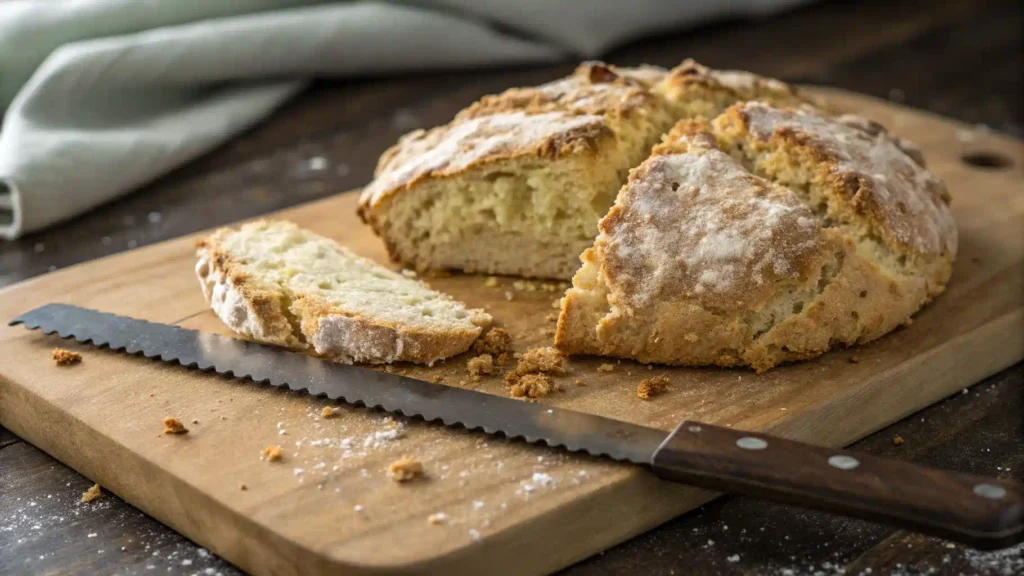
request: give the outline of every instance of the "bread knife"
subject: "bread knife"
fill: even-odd
[[[93,345],[282,388],[444,424],[644,466],[662,479],[880,522],[961,542],[982,549],[998,549],[1024,541],[1024,487],[1014,482],[936,469],[847,450],[823,448],[756,432],[747,432],[686,420],[670,432],[598,416],[420,380],[357,366],[337,363],[254,342],[140,320],[54,302],[27,312],[10,322]]]

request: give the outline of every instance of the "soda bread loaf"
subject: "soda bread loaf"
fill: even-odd
[[[657,67],[619,68],[596,62],[582,64],[570,77],[537,87],[517,88],[482,99],[460,113],[451,123],[433,130],[409,133],[381,157],[374,180],[362,193],[359,214],[384,240],[392,258],[418,269],[435,268],[569,280],[579,265],[579,255],[597,236],[597,222],[605,215],[629,173],[680,117],[717,113],[730,104],[763,94],[799,100],[784,84],[748,75],[736,80],[742,73],[713,72],[689,61],[670,73]]]
[[[229,328],[255,341],[309,351],[339,362],[387,363],[405,361],[428,364],[466,351],[492,318],[481,310],[470,309],[414,280],[355,255],[333,241],[283,221],[260,221],[243,225],[239,230],[223,228],[198,243],[196,272],[208,304]]]
[[[713,120],[681,121],[643,164],[633,171],[608,214],[601,220],[599,237],[581,258],[583,263],[564,299],[556,333],[556,346],[566,353],[596,354],[678,365],[750,366],[762,372],[782,362],[818,356],[834,345],[868,342],[894,329],[945,288],[957,249],[957,231],[948,206],[950,198],[944,184],[925,169],[914,149],[876,124],[851,116],[832,118],[809,107],[778,108],[762,102],[735,104]]]

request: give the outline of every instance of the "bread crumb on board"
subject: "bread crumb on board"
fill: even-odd
[[[563,362],[564,356],[561,352],[554,348],[550,347],[540,347],[531,349],[525,352],[520,359],[516,367],[515,372],[520,375],[535,373],[556,373],[560,374],[564,372]]]
[[[540,398],[548,396],[555,387],[547,375],[538,373],[521,375],[510,372],[506,377],[506,382],[511,386],[510,391],[510,395],[515,398]]]
[[[490,354],[482,354],[468,360],[466,366],[467,372],[470,376],[472,381],[476,382],[480,380],[482,376],[496,374],[497,368],[494,363],[494,357]]]
[[[82,358],[81,354],[71,351],[59,348],[55,348],[52,352],[52,357],[58,366],[63,366],[72,365],[81,362]]]
[[[850,364],[851,363],[856,364],[860,362],[860,358],[856,355],[852,355],[849,359]]]
[[[598,372],[602,372],[607,373],[613,372],[615,369],[615,365],[608,363],[604,363],[597,368]]]
[[[434,525],[440,525],[446,522],[447,517],[445,513],[436,513],[430,515],[427,520],[429,524]]]
[[[422,476],[424,472],[423,464],[419,461],[409,456],[403,456],[403,457],[391,463],[388,467],[388,475],[393,481],[401,483],[409,481]]]
[[[179,419],[174,417],[169,416],[163,419],[164,429],[162,433],[176,435],[183,434],[187,434],[189,431]]]
[[[484,287],[492,288],[497,287],[499,282],[497,277],[491,276],[486,279],[484,283]]]
[[[328,419],[336,417],[340,414],[340,410],[333,406],[325,406],[322,410],[320,416],[324,419]]]
[[[657,376],[642,380],[638,385],[636,393],[637,397],[641,399],[646,400],[665,392],[669,383],[669,378],[662,376]]]
[[[499,328],[493,328],[476,340],[472,346],[472,351],[476,354],[490,354],[494,357],[511,351],[512,347],[512,339],[506,330]]]
[[[239,483],[239,489],[242,491],[246,491],[248,490],[248,486],[243,482],[244,483]]]
[[[903,444],[904,440],[901,436],[897,435],[893,437],[893,444],[898,446]]]
[[[84,492],[81,497],[81,503],[88,503],[94,501],[102,496],[102,492],[101,488],[99,484],[95,484]]]
[[[282,450],[280,446],[274,445],[266,446],[261,453],[261,459],[270,462],[276,462],[282,460]]]

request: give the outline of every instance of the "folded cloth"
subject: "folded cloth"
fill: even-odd
[[[0,135],[0,237],[11,238],[58,223],[123,194],[201,154],[260,120],[317,76],[348,77],[422,69],[556,61],[564,58],[596,56],[613,45],[649,32],[731,14],[766,13],[805,0],[656,0],[639,6],[628,0],[423,0],[415,3],[369,2],[328,2],[312,0],[168,0],[140,2],[136,0],[10,0],[0,3],[0,110],[6,107]]]

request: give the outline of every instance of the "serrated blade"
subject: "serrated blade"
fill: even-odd
[[[9,322],[78,341],[197,369],[251,380],[260,383],[396,413],[522,440],[642,464],[649,464],[654,453],[669,434],[663,431],[594,415],[544,406],[466,389],[456,388],[356,366],[341,364],[253,342],[110,314],[66,304],[51,303],[28,312]]]

